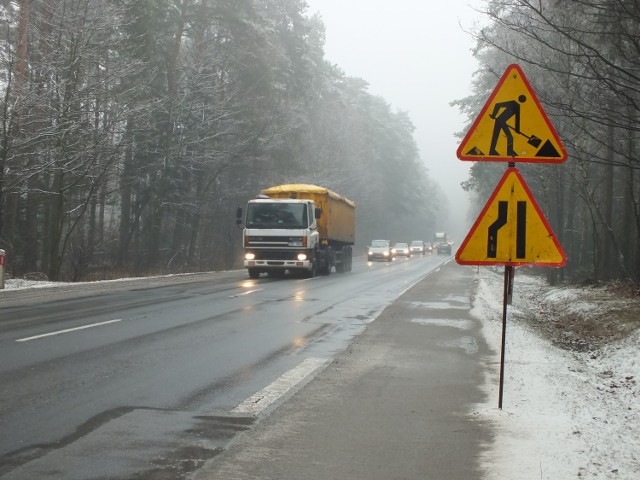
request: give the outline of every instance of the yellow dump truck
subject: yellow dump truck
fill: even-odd
[[[305,184],[288,184],[266,188],[255,198],[248,201],[245,211],[239,207],[237,214],[238,225],[243,227],[244,267],[248,269],[250,278],[258,278],[262,272],[272,276],[282,276],[288,271],[293,274],[298,273],[310,277],[320,274],[329,275],[333,268],[339,273],[351,271],[352,265],[352,247],[355,241],[355,203],[324,187]]]

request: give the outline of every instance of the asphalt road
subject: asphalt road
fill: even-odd
[[[486,405],[490,388],[484,382],[489,369],[495,374],[495,355],[488,348],[482,334],[481,321],[472,315],[475,269],[457,265],[453,260],[408,290],[389,306],[342,352],[303,389],[269,415],[260,416],[250,432],[240,436],[215,458],[207,461],[189,480],[422,480],[429,479],[464,480],[490,478],[491,457],[486,450],[492,443],[496,428],[477,417],[479,405]]]
[[[137,473],[149,470],[149,458],[166,458],[166,464],[156,465],[157,471],[173,472],[173,478],[198,467],[200,462],[223,451],[236,434],[252,427],[254,415],[231,412],[244,401],[307,359],[329,361],[346,348],[387,305],[442,264],[446,257],[427,256],[382,263],[355,262],[351,273],[311,279],[249,280],[245,271],[216,273],[0,293],[0,475],[8,480],[14,478],[47,479],[142,478]],[[198,448],[199,441],[206,437],[208,448]],[[197,458],[186,467],[184,459]]]

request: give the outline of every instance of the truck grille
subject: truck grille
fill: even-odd
[[[289,251],[275,250],[261,251],[251,250],[256,255],[255,260],[297,260],[298,251]]]
[[[251,236],[247,238],[247,242],[246,247],[271,247],[288,246],[290,241],[292,241],[292,237],[286,236],[282,236],[278,237],[270,236],[265,237],[257,236]]]

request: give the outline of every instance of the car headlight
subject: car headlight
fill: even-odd
[[[301,261],[306,261],[308,257],[307,256],[305,253],[299,253],[297,257],[298,260]]]
[[[387,251],[386,251],[382,254],[385,256],[389,256],[389,252]]]
[[[245,254],[245,259],[248,260],[255,260],[255,254],[249,252]]]

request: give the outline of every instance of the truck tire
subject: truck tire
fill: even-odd
[[[304,271],[304,275],[302,275],[306,278],[313,278],[317,276],[318,274],[319,255],[318,251],[315,251],[312,262],[311,269],[306,271]]]
[[[328,259],[326,255],[321,267],[319,269],[319,273],[322,275],[326,276],[330,275],[331,271],[331,264],[329,258]]]
[[[352,269],[352,250],[350,246],[345,246],[340,254],[340,262],[335,263],[336,272],[341,273],[350,272]]]
[[[313,261],[311,268],[307,273],[308,278],[313,278],[317,276],[318,274],[318,261],[317,256],[316,256]]]
[[[260,275],[260,273],[257,269],[253,268],[249,268],[248,271],[249,277],[252,279],[258,279]]]

